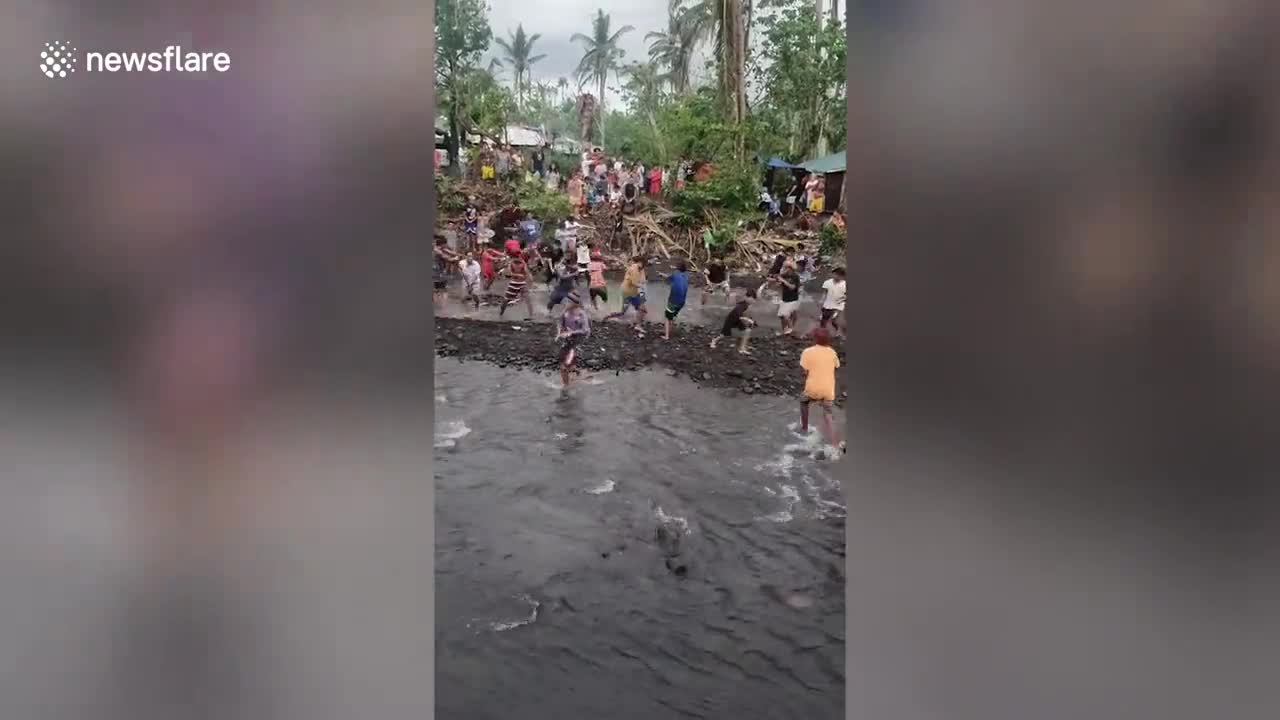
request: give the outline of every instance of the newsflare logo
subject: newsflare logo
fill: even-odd
[[[204,52],[186,51],[179,45],[170,45],[162,51],[142,52],[85,52],[84,72],[91,73],[141,72],[162,73],[174,72],[196,74],[211,72],[226,73],[231,67],[231,56],[225,52]],[[64,41],[45,42],[45,48],[40,54],[40,70],[47,78],[66,78],[77,72],[80,52],[76,46]]]

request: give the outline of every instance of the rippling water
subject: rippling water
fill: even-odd
[[[437,714],[444,719],[616,720],[690,717],[834,719],[844,717],[844,500],[831,462],[817,436],[796,434],[797,406],[789,399],[732,396],[656,372],[599,375],[562,394],[557,377],[444,361],[436,365],[435,445]],[[680,538],[684,577],[671,572],[655,536],[660,525]]]

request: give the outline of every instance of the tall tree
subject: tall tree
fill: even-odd
[[[668,26],[666,30],[647,33],[645,39],[650,41],[649,52],[650,59],[666,67],[668,71],[668,77],[674,91],[679,95],[687,94],[689,88],[692,59],[701,35],[704,31],[703,6],[686,6],[683,0],[668,0]]]
[[[502,48],[505,56],[505,60],[510,66],[514,74],[514,88],[518,103],[523,107],[526,93],[531,79],[531,66],[547,56],[544,54],[532,55],[533,44],[542,36],[538,33],[526,35],[521,22],[514,33],[509,33],[509,39],[495,38],[494,42]]]
[[[735,125],[740,125],[746,118],[746,72],[752,4],[751,0],[700,0],[696,6],[700,37],[709,39],[712,43],[717,71],[719,89],[728,120]]]
[[[667,161],[665,146],[656,118],[663,101],[663,87],[668,79],[653,62],[645,63],[636,62],[626,66],[622,71],[626,78],[623,88],[629,97],[633,111],[644,116],[653,134],[654,141],[662,161]]]
[[[562,76],[557,79],[558,99],[562,104],[565,99],[565,96],[567,92],[568,84],[568,80]]]
[[[597,14],[592,20],[592,30],[590,36],[575,32],[570,41],[582,43],[585,51],[576,71],[580,82],[590,80],[596,82],[599,92],[597,103],[598,114],[603,121],[605,110],[605,85],[610,71],[616,70],[625,52],[617,44],[621,36],[634,30],[634,26],[626,25],[611,33],[611,17],[598,9]],[[601,121],[601,141],[604,142],[604,123]]]
[[[435,56],[437,101],[447,110],[449,129],[447,147],[450,174],[457,176],[460,141],[464,129],[460,124],[465,109],[466,95],[465,89],[470,73],[476,69],[482,53],[488,48],[493,34],[487,20],[488,7],[483,0],[437,0],[435,4]]]

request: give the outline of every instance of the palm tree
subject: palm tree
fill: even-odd
[[[654,135],[660,154],[664,160],[666,156],[665,145],[656,121],[656,113],[662,101],[662,87],[671,80],[667,75],[662,73],[657,64],[651,61],[647,63],[631,63],[619,72],[627,77],[626,85],[633,97],[635,111],[644,114]]]
[[[698,36],[712,41],[718,68],[720,90],[725,99],[731,121],[740,122],[746,115],[745,81],[747,48],[749,44],[749,31],[753,7],[751,0],[700,0],[693,8],[697,12]]]
[[[616,69],[620,59],[626,54],[618,45],[618,41],[622,35],[633,30],[634,26],[626,25],[611,34],[611,18],[600,9],[592,20],[592,36],[575,33],[570,41],[579,42],[584,46],[585,51],[576,71],[581,84],[589,80],[596,82],[599,92],[597,108],[601,119],[604,118],[605,96],[605,85],[609,72]],[[601,139],[602,145],[604,140],[604,123],[601,121]]]
[[[668,27],[666,31],[655,31],[646,34],[645,39],[650,41],[649,58],[669,69],[668,79],[676,93],[682,95],[689,90],[691,64],[694,51],[699,40],[705,32],[704,17],[706,10],[702,5],[686,6],[683,0],[668,0]]]
[[[569,83],[565,77],[561,76],[557,81],[558,97],[560,103],[564,101]]]
[[[510,34],[509,39],[495,38],[494,40],[504,51],[506,60],[515,74],[514,85],[518,101],[523,107],[525,94],[530,81],[531,66],[547,56],[544,54],[532,55],[533,44],[540,38],[540,34],[526,35],[521,23],[514,34]]]

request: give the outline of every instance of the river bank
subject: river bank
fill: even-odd
[[[798,364],[799,354],[811,344],[808,340],[774,335],[751,338],[751,355],[743,356],[736,351],[736,340],[725,339],[715,351],[709,348],[710,341],[718,332],[718,328],[683,325],[678,328],[669,342],[662,339],[660,325],[651,322],[646,338],[635,338],[628,325],[618,322],[595,322],[590,339],[580,347],[578,366],[585,372],[627,372],[657,367],[672,375],[686,376],[699,385],[734,390],[747,394],[798,396],[804,388],[805,374]],[[439,317],[435,318],[435,351],[438,357],[484,362],[503,367],[548,371],[557,369],[557,346],[550,323],[506,322]],[[847,394],[842,381],[836,404],[842,404]],[[842,340],[834,345],[844,365],[845,357]]]

